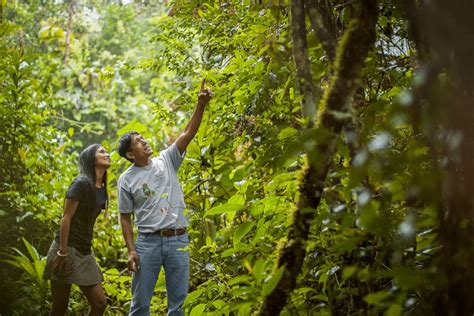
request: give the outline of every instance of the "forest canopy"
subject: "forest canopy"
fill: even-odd
[[[127,271],[127,251],[118,220],[117,179],[130,163],[116,152],[120,136],[131,130],[141,133],[158,152],[174,142],[193,112],[202,79],[214,92],[197,135],[189,146],[179,174],[190,220],[190,289],[184,305],[185,315],[472,315],[474,311],[474,110],[474,43],[473,2],[460,0],[445,1],[375,0],[252,0],[230,1],[195,0],[93,1],[22,1],[0,0],[0,235],[0,315],[47,315],[51,305],[50,284],[42,279],[48,248],[61,220],[66,190],[78,172],[78,153],[91,143],[101,143],[111,154],[112,166],[108,172],[110,204],[95,226],[93,249],[104,276],[108,315],[124,315],[129,311],[131,274]],[[165,280],[161,273],[150,308],[154,315],[166,314]],[[72,315],[84,315],[88,307],[79,289],[74,287],[69,306]]]

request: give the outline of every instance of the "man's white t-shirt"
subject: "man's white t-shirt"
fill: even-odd
[[[118,208],[121,213],[128,213],[135,212],[135,223],[140,233],[149,233],[164,229],[174,229],[187,227],[189,223],[188,216],[184,214],[185,204],[182,189],[178,179],[177,172],[184,158],[185,152],[181,155],[175,142],[156,157],[152,158],[150,164],[144,167],[138,167],[133,164],[119,177],[118,184]]]

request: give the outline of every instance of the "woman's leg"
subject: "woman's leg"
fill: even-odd
[[[52,308],[50,312],[50,316],[62,316],[66,313],[68,306],[69,298],[70,294],[71,286],[70,284],[66,284],[52,280],[51,279],[52,302]]]
[[[91,312],[87,315],[94,316],[100,316],[104,313],[106,306],[106,297],[103,288],[101,284],[97,284],[92,286],[80,286],[81,290],[86,297],[91,307]]]

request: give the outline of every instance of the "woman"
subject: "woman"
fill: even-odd
[[[106,208],[108,203],[107,184],[107,170],[111,165],[110,157],[105,148],[98,144],[93,144],[84,149],[79,157],[80,175],[74,179],[67,192],[61,225],[48,253],[46,266],[43,278],[51,280],[52,298],[52,309],[49,315],[64,315],[67,311],[70,292],[72,284],[77,284],[87,299],[91,307],[90,315],[103,315],[106,305],[106,298],[101,283],[103,279],[101,272],[97,264],[91,249],[93,234],[93,227],[97,217],[102,209]]]

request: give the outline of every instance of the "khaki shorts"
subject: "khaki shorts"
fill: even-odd
[[[47,254],[47,260],[45,270],[43,275],[43,279],[52,280],[67,284],[76,284],[82,286],[89,286],[99,284],[103,281],[103,276],[93,254],[84,255],[80,253],[74,248],[68,246],[68,255],[66,258],[65,271],[58,273],[54,273],[52,269],[52,262],[57,256],[57,252],[59,248],[59,243],[54,240]]]

